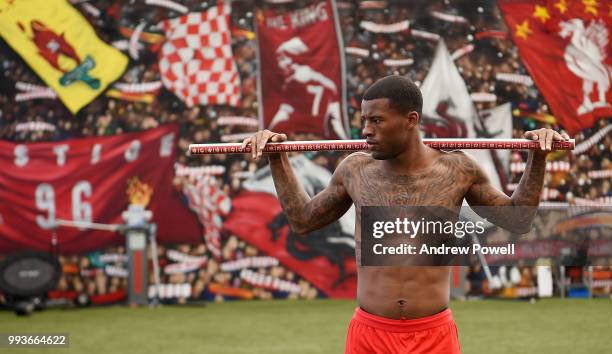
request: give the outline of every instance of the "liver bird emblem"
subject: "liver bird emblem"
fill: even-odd
[[[606,100],[606,94],[610,88],[612,73],[612,66],[606,64],[605,61],[607,55],[608,31],[605,25],[602,21],[591,21],[586,28],[584,22],[579,19],[572,19],[560,23],[560,28],[559,35],[563,38],[571,37],[569,42],[565,49],[564,59],[569,70],[583,80],[583,101],[576,111],[580,115],[591,112],[596,108],[603,107],[609,107],[610,105]],[[597,92],[596,99],[592,100],[590,96],[596,84]]]

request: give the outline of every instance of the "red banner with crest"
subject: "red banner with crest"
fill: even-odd
[[[599,0],[585,1],[574,1],[557,0],[536,2],[530,1],[503,1],[499,4],[504,14],[506,22],[524,63],[557,119],[570,134],[574,134],[584,128],[591,128],[597,119],[612,117],[612,45],[609,40],[612,23],[612,11],[608,2]]]
[[[310,282],[326,296],[332,298],[354,298],[356,294],[356,265],[354,256],[355,248],[342,241],[342,230],[337,222],[331,224],[306,236],[297,235],[290,231],[287,220],[278,201],[275,196],[268,193],[245,191],[232,200],[232,211],[224,224],[226,230],[271,256],[279,260],[281,264]],[[354,235],[346,235],[352,239]]]
[[[158,241],[170,243],[197,243],[200,239],[201,229],[195,217],[182,202],[182,192],[174,188],[172,182],[176,157],[177,125],[167,125],[143,132],[45,143],[22,144],[0,140],[0,247],[0,254],[20,249],[33,249],[43,251],[55,250],[64,254],[80,253],[126,242],[123,236],[115,232],[86,230],[64,227],[54,228],[55,220],[59,219],[111,224],[123,223],[122,214],[130,203],[148,203],[145,207],[153,212],[153,220],[158,226]]]
[[[279,132],[314,133],[328,138],[343,139],[349,138],[349,129],[345,105],[345,88],[343,55],[341,37],[338,32],[337,17],[333,0],[323,0],[307,7],[282,13],[271,9],[259,10],[256,18],[259,58],[260,119],[264,128]]]

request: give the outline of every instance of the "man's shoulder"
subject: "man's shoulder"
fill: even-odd
[[[358,158],[365,159],[374,160],[371,155],[371,154],[361,151],[357,151],[352,153],[345,158],[345,160],[350,159]]]
[[[472,156],[465,152],[461,150],[441,150],[442,154],[442,156],[441,157],[452,161],[456,163],[470,165],[476,162]]]
[[[369,153],[359,151],[350,154],[343,160],[341,164],[350,166],[361,165],[367,164],[372,162],[375,161]]]
[[[461,150],[451,150],[449,151],[444,151],[442,157],[443,160],[447,162],[447,165],[452,166],[455,173],[460,173],[466,175],[474,176],[478,176],[481,170],[479,166],[479,162],[471,155]]]
[[[375,161],[370,154],[363,152],[354,152],[344,158],[342,162],[338,165],[337,170],[346,171],[350,172],[362,168],[366,165],[374,161]]]

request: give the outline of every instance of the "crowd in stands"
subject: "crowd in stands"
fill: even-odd
[[[476,39],[476,33],[491,31],[508,31],[499,8],[493,1],[417,0],[407,7],[404,1],[368,2],[374,6],[362,6],[356,1],[337,1],[345,45],[370,50],[367,57],[346,54],[347,71],[348,107],[352,138],[360,138],[360,101],[365,89],[377,79],[390,74],[407,75],[418,84],[422,83],[430,67],[436,45],[435,41],[412,37],[403,32],[386,34],[372,33],[360,27],[360,21],[388,24],[410,19],[410,27],[440,35],[451,53],[471,43],[475,49],[455,61],[471,93],[485,92],[495,94],[497,101],[476,103],[476,109],[482,110],[510,102],[513,109],[552,115],[537,87],[495,80],[497,72],[527,74],[518,53],[509,36]],[[253,171],[265,164],[248,161],[241,157],[214,155],[190,157],[186,153],[189,143],[221,142],[223,136],[250,132],[256,128],[216,124],[219,117],[230,116],[258,117],[256,40],[244,34],[232,37],[232,49],[240,75],[242,99],[239,107],[216,106],[188,108],[172,93],[162,88],[151,103],[125,101],[102,94],[74,117],[57,98],[16,102],[17,82],[46,86],[5,41],[0,40],[0,139],[21,142],[55,141],[82,137],[111,135],[150,129],[171,121],[180,124],[178,163],[185,165],[222,165],[227,167],[225,174],[218,179],[221,188],[231,196],[240,192],[242,177],[233,176],[237,172]],[[612,135],[608,134],[585,152],[575,156],[570,153],[556,154],[554,160],[570,162],[570,169],[547,174],[546,187],[560,191],[547,199],[560,202],[571,202],[578,198],[593,200],[611,196],[610,179],[589,177],[589,171],[611,169]],[[120,28],[134,28],[143,21],[147,23],[145,32],[162,33],[156,23],[166,18],[178,16],[177,12],[132,1],[95,1],[90,4],[101,10],[98,16],[84,10],[83,5],[75,5],[92,24],[100,37],[108,43],[126,39]],[[253,297],[265,299],[278,295],[271,291],[243,284],[237,272],[223,272],[216,261],[211,260],[201,270],[187,274],[164,275],[162,283],[191,283],[193,297],[200,298],[206,293],[204,285],[214,282],[237,288],[246,287],[253,290]],[[77,265],[79,272],[64,275],[60,284],[61,289],[83,290],[91,294],[114,291],[125,285],[126,279],[103,274],[83,276],[83,270],[95,268],[87,257],[63,257],[63,264]],[[160,81],[156,45],[142,43],[139,60],[131,60],[128,68],[118,82],[135,83]],[[275,5],[260,1],[232,1],[231,28],[254,33],[255,6],[273,6],[291,9],[310,2],[302,0],[287,4]],[[307,298],[317,297],[317,289],[281,266],[265,268],[262,272],[298,284],[302,290],[285,296]],[[260,255],[258,250],[233,236],[224,234],[223,243],[228,260]],[[527,130],[543,127],[563,128],[516,114],[513,119],[513,136],[519,138]],[[332,171],[346,154],[337,153],[318,153],[309,155],[314,162]],[[434,18],[430,15],[434,10],[467,18],[467,23],[451,23]],[[585,130],[575,137],[578,144],[612,122],[601,119],[594,127]],[[205,244],[198,247],[180,245],[175,249],[190,256],[203,256],[207,254]],[[200,11],[215,2],[178,1],[192,10]],[[386,66],[383,59],[413,59],[412,65]],[[21,129],[20,124],[30,122],[49,123],[49,129]],[[518,183],[521,171],[509,173],[508,184]],[[297,134],[289,139],[321,139],[311,134]],[[515,152],[512,161],[526,161],[526,154]],[[177,188],[188,182],[186,177],[176,177]],[[161,246],[159,252],[163,262],[167,250]],[[114,248],[108,253],[122,253],[122,248]],[[222,295],[207,294],[218,299]]]

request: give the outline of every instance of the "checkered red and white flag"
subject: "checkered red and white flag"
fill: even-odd
[[[205,176],[200,178],[194,183],[185,183],[183,191],[187,197],[190,209],[196,213],[200,222],[204,227],[204,238],[208,248],[215,258],[219,259],[221,256],[221,230],[223,226],[223,221],[222,216],[226,216],[231,209],[231,198],[217,186],[215,177],[211,176]]]
[[[229,23],[230,5],[219,1],[218,5],[210,8],[205,12],[188,14],[177,18],[166,20],[161,23],[167,39],[161,49],[159,63],[162,80],[165,87],[172,91],[190,107],[194,105],[225,105],[238,106],[240,102],[240,80],[237,68],[232,55]]]

